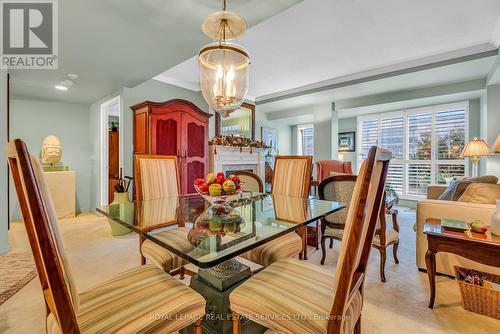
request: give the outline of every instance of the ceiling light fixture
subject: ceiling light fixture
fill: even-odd
[[[64,86],[73,86],[74,84],[74,82],[73,81],[69,79],[64,78],[60,80],[60,84]]]
[[[202,93],[204,98],[211,108],[220,113],[223,117],[227,117],[230,113],[239,108],[244,101],[246,95],[248,90],[249,76],[249,57],[247,51],[242,47],[234,43],[227,42],[243,34],[247,28],[247,23],[245,19],[237,13],[226,11],[226,0],[223,0],[223,10],[212,14],[206,17],[202,25],[202,31],[209,37],[216,41],[203,47],[199,53],[200,77],[200,84]]]
[[[62,91],[67,91],[68,89],[68,87],[60,85],[55,85],[55,88]]]

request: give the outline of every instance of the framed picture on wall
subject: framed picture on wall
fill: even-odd
[[[269,150],[271,154],[272,155],[276,155],[278,154],[279,146],[279,137],[278,130],[273,128],[263,127],[261,127],[261,140],[267,145],[271,147]]]
[[[351,132],[347,132],[339,133],[338,136],[338,151],[341,152],[355,152],[355,132],[353,131]]]

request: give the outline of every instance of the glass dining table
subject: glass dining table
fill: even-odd
[[[204,328],[207,333],[231,333],[231,321],[224,318],[228,316],[229,293],[239,284],[251,276],[250,268],[234,258],[289,233],[293,233],[311,223],[344,208],[345,204],[311,198],[302,198],[244,192],[228,204],[231,209],[232,220],[222,219],[217,215],[206,216],[210,205],[199,194],[150,200],[129,202],[98,207],[97,211],[119,224],[162,247],[198,267],[198,273],[191,278],[190,286],[204,296],[207,301],[207,318],[204,322]]]

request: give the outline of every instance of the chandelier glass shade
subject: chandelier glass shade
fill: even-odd
[[[225,42],[221,43],[217,42],[206,46],[199,52],[200,74],[200,84],[202,93],[205,99],[211,108],[225,116],[240,107],[244,100],[248,90],[249,74],[249,60],[247,52],[241,47],[235,44]]]
[[[216,41],[203,47],[199,53],[200,81],[200,87],[204,98],[211,108],[218,112],[223,116],[227,116],[233,111],[239,108],[244,101],[248,90],[249,78],[249,66],[250,62],[248,52],[242,47],[234,43],[227,41],[233,39],[244,33],[247,27],[246,21],[239,15],[233,12],[225,11],[225,0],[224,2],[223,11],[214,13],[206,17],[202,25],[203,32],[209,37]]]

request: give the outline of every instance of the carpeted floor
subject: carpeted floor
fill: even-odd
[[[32,254],[27,252],[22,252],[20,253],[11,253],[0,256],[0,305],[4,303],[8,299],[23,287],[35,277],[38,276]]]
[[[427,308],[428,296],[428,284],[426,275],[417,271],[415,263],[415,235],[412,228],[415,221],[415,210],[400,209],[401,240],[399,252],[400,265],[395,264],[389,255],[386,267],[387,283],[381,283],[379,277],[379,257],[377,249],[373,249],[370,258],[365,286],[365,295],[362,327],[364,333],[496,333],[500,327],[500,321],[463,310],[457,285],[454,280],[446,277],[437,277],[437,290],[436,307],[432,310]],[[70,264],[80,292],[111,276],[139,264],[138,239],[136,235],[132,234],[114,238],[110,235],[107,220],[87,212],[74,219],[60,221]],[[38,279],[34,279],[0,306],[0,333],[44,333],[44,307],[40,285]],[[23,223],[14,223],[9,234],[9,241],[12,252],[26,252],[30,250]],[[335,242],[334,248],[330,250],[324,267],[335,269],[340,242]],[[321,252],[309,247],[309,262],[320,264]]]

